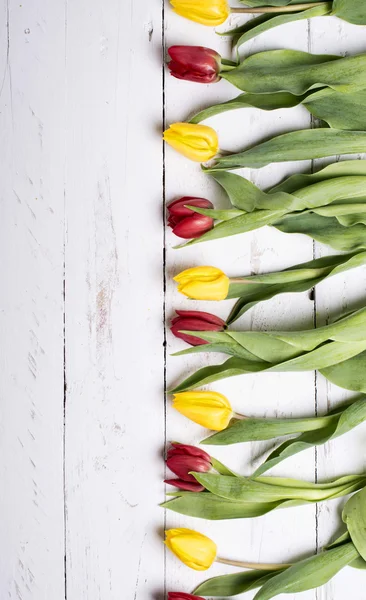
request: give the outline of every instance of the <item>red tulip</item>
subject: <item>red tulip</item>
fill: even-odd
[[[202,596],[192,596],[192,594],[186,594],[183,592],[168,592],[168,600],[203,600]]]
[[[167,208],[169,213],[168,224],[172,229],[174,234],[183,239],[191,239],[200,237],[203,234],[213,228],[214,223],[214,219],[208,216],[198,214],[185,206],[188,205],[195,206],[201,208],[213,208],[213,204],[209,201],[203,198],[187,197],[183,197],[170,203]]]
[[[176,45],[169,48],[168,53],[171,59],[168,65],[171,74],[176,78],[199,83],[213,83],[220,80],[221,56],[215,51],[209,48],[198,46],[180,46]]]
[[[172,448],[168,451],[166,463],[168,467],[179,479],[173,481],[180,482],[188,482],[197,484],[196,480],[193,475],[190,474],[191,471],[202,472],[207,472],[211,470],[211,456],[202,450],[193,446],[182,444],[177,444],[173,443]],[[175,483],[173,484],[177,487],[181,487]],[[169,480],[170,485],[174,485],[170,482],[173,480]],[[194,491],[203,491],[195,489]]]
[[[196,492],[201,492],[205,490],[204,486],[203,486],[197,482],[188,482],[181,479],[171,479],[167,480],[164,480],[164,483],[174,486],[180,489],[185,491]]]
[[[185,593],[181,592],[169,592],[168,595],[168,600],[205,600],[201,597],[200,597]]]
[[[182,330],[195,331],[223,331],[226,326],[226,323],[218,317],[209,313],[200,311],[193,311],[177,310],[176,312],[178,316],[173,319],[171,323],[171,331],[175,337],[182,339],[189,344],[193,346],[203,345],[209,343],[198,337],[192,335],[181,333]]]

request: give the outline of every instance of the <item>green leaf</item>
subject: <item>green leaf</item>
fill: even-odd
[[[342,387],[356,391],[364,391],[365,377],[364,359],[366,347],[366,308],[352,312],[329,325],[316,329],[294,332],[235,332],[226,330],[225,334],[233,339],[233,343],[241,345],[242,351],[251,353],[245,358],[233,357],[222,364],[202,368],[175,387],[172,393],[184,391],[228,377],[242,374],[269,371],[276,372],[318,370],[328,378]],[[190,332],[208,341],[215,340],[216,332]],[[206,351],[211,347],[207,344],[196,348]],[[349,360],[361,354],[361,362]],[[235,346],[230,346],[230,352],[235,352]],[[338,370],[333,367],[339,364]],[[357,385],[359,380],[363,385]]]
[[[237,476],[239,476],[238,475],[215,458],[211,456],[211,462],[212,466],[216,471],[222,475]]]
[[[299,96],[286,92],[280,92],[268,94],[257,94],[245,93],[229,101],[211,106],[197,113],[190,119],[189,123],[198,123],[213,116],[233,110],[252,107],[267,111],[294,107],[301,104],[314,116],[336,130],[366,131],[366,89],[346,93],[340,92],[330,88],[325,88]]]
[[[258,144],[247,150],[218,158],[212,167],[202,169],[210,173],[222,169],[238,169],[243,167],[254,168],[260,168],[272,163],[322,158],[342,154],[358,154],[366,151],[366,132],[358,131],[343,131],[332,129],[314,129],[312,130],[302,130],[283,134]]]
[[[366,247],[366,229],[364,225],[355,225],[351,227],[343,227],[336,218],[324,217],[313,212],[314,213],[304,213],[297,215],[288,215],[273,223],[273,226],[284,233],[299,233],[307,235],[319,242],[326,244],[337,250],[351,252],[362,249]]]
[[[242,26],[229,31],[224,32],[222,35],[231,35],[238,48],[243,44],[257,36],[278,26],[294,22],[299,20],[303,20],[318,16],[322,16],[330,14],[332,6],[331,1],[321,6],[314,7],[301,12],[275,15],[262,15],[249,21]]]
[[[350,497],[343,510],[342,518],[347,527],[354,545],[357,549],[364,561],[366,561],[366,488]]]
[[[357,252],[352,254],[328,256],[305,263],[300,264],[285,270],[273,273],[244,277],[242,282],[230,283],[228,298],[240,297],[232,309],[226,321],[229,326],[247,311],[258,303],[282,293],[298,293],[309,289],[327,278],[345,271],[366,264],[366,252]]]
[[[248,503],[273,503],[283,501],[318,502],[333,498],[339,497],[361,488],[366,484],[366,475],[355,475],[343,477],[328,483],[311,483],[293,479],[270,477],[261,477],[254,479],[250,478],[219,475],[212,473],[199,473],[193,472],[195,479],[211,493],[226,500]]]
[[[243,91],[256,94],[270,94],[280,92],[289,92],[299,97],[312,89],[327,87],[343,92],[349,92],[364,89],[366,85],[366,55],[342,57],[329,55],[320,55],[294,50],[281,49],[257,53],[245,59],[235,68],[227,72],[223,72],[221,76]]]
[[[260,570],[252,570],[249,571],[220,576],[212,578],[200,585],[194,590],[194,594],[217,597],[218,596],[225,597],[238,595],[255,589],[261,586],[271,578],[278,574],[279,570],[270,571]]]
[[[347,130],[362,131],[366,130],[366,112],[365,108],[366,98],[366,90],[361,90],[350,93],[343,93],[330,89],[324,89],[311,94],[304,99],[303,104],[312,115],[321,120],[326,122],[331,128],[342,130]]]
[[[227,428],[212,435],[200,443],[207,445],[229,445],[246,442],[271,440],[273,438],[301,433],[307,431],[315,431],[329,426],[338,421],[338,416],[333,416],[325,417],[318,417],[299,419],[277,419],[255,418],[233,419]]]
[[[334,415],[330,415],[331,421],[322,428],[314,431],[306,432],[294,439],[284,442],[269,455],[265,461],[254,473],[252,477],[257,477],[275,466],[284,460],[298,453],[318,445],[322,445],[347,433],[366,420],[366,399],[362,397],[341,411],[338,410]]]
[[[275,576],[265,583],[256,595],[254,600],[269,600],[282,593],[290,594],[317,588],[325,584],[331,579],[343,568],[359,557],[358,553],[352,542],[341,546],[332,550],[325,551],[318,555],[299,562],[285,570],[285,571]]]
[[[210,520],[223,520],[243,518],[252,518],[261,516],[266,514],[277,508],[281,503],[280,501],[263,503],[255,502],[237,502],[221,498],[208,492],[202,492],[198,493],[190,492],[185,494],[180,494],[175,498],[164,503],[161,506],[174,512],[188,516]]]
[[[333,0],[333,9],[332,14],[334,14],[338,17],[344,20],[354,24],[361,25],[366,25],[366,6],[364,0]]]
[[[232,100],[211,106],[195,114],[188,122],[195,124],[216,115],[233,110],[250,107],[268,111],[284,108],[291,108],[297,106],[306,99],[307,95],[300,96],[296,96],[287,92],[281,92],[270,94],[249,94],[251,93],[242,94]]]
[[[328,367],[320,371],[328,380],[340,387],[353,391],[366,393],[366,352],[363,352],[358,355],[340,363]]]

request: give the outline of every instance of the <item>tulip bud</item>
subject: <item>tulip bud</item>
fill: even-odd
[[[168,68],[173,76],[179,79],[201,83],[212,83],[220,80],[221,56],[215,51],[209,48],[198,46],[180,46],[176,45],[169,48],[168,52],[171,60],[168,64]]]
[[[210,127],[204,125],[187,123],[174,123],[164,132],[163,139],[176,150],[191,160],[198,162],[206,162],[213,158],[218,152],[219,148],[218,137],[216,131]]]
[[[173,278],[178,284],[178,291],[191,299],[202,300],[221,300],[226,299],[229,291],[230,279],[220,269],[208,266],[189,268]]]
[[[186,482],[197,483],[193,475],[190,474],[191,471],[200,472],[207,472],[211,470],[211,458],[209,454],[199,448],[189,445],[172,443],[172,447],[168,452],[166,463],[168,468],[180,479]]]
[[[209,26],[216,26],[222,24],[228,17],[231,12],[226,0],[170,0],[172,7],[176,13],[188,19]]]
[[[187,205],[208,209],[213,208],[213,204],[209,201],[203,198],[183,197],[170,203],[167,208],[169,213],[168,224],[172,229],[174,234],[183,239],[190,239],[197,238],[213,228],[214,223],[214,219],[208,216],[198,214],[191,210]]]
[[[169,592],[168,595],[168,600],[205,600],[201,597],[185,593],[179,592]]]
[[[194,422],[202,426],[215,431],[220,431],[225,430],[233,416],[232,408],[227,398],[222,394],[212,391],[192,391],[190,392],[183,392],[175,394],[173,402],[173,407],[179,412]]]
[[[193,569],[199,571],[207,570],[212,565],[216,558],[217,550],[216,544],[208,537],[198,532],[188,529],[183,528],[179,529],[173,529],[166,531],[166,537],[165,544],[184,564]]]
[[[171,323],[171,331],[174,336],[183,340],[193,346],[203,345],[208,343],[207,341],[195,336],[183,333],[182,330],[195,331],[223,331],[226,325],[224,321],[218,317],[209,313],[201,311],[193,311],[177,310],[176,312],[178,316],[173,319]]]

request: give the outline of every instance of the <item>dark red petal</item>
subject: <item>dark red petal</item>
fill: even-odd
[[[200,457],[210,462],[212,457],[206,452],[202,449],[192,445],[185,444],[181,444],[177,442],[171,442],[172,449],[171,447],[168,452],[168,458],[171,453],[175,455],[182,454],[196,457]]]
[[[181,592],[168,592],[168,600],[204,600],[204,598],[200,597],[194,595]]]
[[[178,237],[185,239],[194,239],[198,238],[205,233],[209,231],[213,228],[214,224],[214,220],[210,217],[202,215],[196,213],[178,222],[178,223],[173,229],[173,233]]]
[[[181,592],[169,592],[168,595],[168,600],[204,600],[204,598],[200,597],[194,595]]]
[[[224,328],[226,325],[225,321],[215,315],[207,312],[201,311],[177,310],[176,309],[176,313],[179,317],[188,318],[196,318],[202,321],[209,323],[215,324]],[[178,318],[176,317],[174,320]]]
[[[221,56],[214,50],[206,47],[198,46],[182,46],[176,45],[169,48],[168,52],[170,57],[174,63],[178,63],[193,71],[197,71],[209,74],[213,71],[216,75],[220,69],[220,64]]]
[[[196,492],[201,492],[205,490],[204,486],[203,486],[197,482],[196,483],[192,482],[189,482],[178,479],[172,479],[168,480],[164,480],[165,484],[171,485],[183,490],[187,491]]]
[[[174,455],[170,455],[167,460],[166,463],[169,469],[182,480],[194,482],[196,481],[194,477],[190,472],[208,472],[211,468],[211,461],[201,457],[179,454]]]
[[[208,200],[203,198],[199,198],[186,196],[178,199],[170,203],[167,207],[169,214],[179,218],[178,222],[183,218],[192,216],[193,211],[185,206],[188,205],[195,206],[201,208],[213,208],[213,204]]]
[[[205,345],[205,344],[209,343],[201,338],[183,333],[182,334],[180,330],[182,328],[174,326],[171,327],[171,331],[175,337],[181,339],[187,343],[193,346]]]
[[[218,82],[221,78],[214,71],[210,74],[203,74],[190,71],[186,71],[185,70],[183,74],[181,70],[182,69],[176,70],[171,69],[171,75],[178,79],[188,81],[195,83],[210,84]]]

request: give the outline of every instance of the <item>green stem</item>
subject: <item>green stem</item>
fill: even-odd
[[[257,570],[263,570],[267,571],[274,570],[282,570],[288,568],[292,566],[292,564],[260,563],[250,563],[220,558],[219,557],[215,559],[218,563],[232,566],[242,568]]]
[[[309,3],[306,3],[283,7],[269,7],[247,8],[230,8],[231,13],[240,14],[247,14],[270,13],[275,13],[279,14],[297,12],[308,9],[318,6],[326,6],[327,2],[313,2]]]

